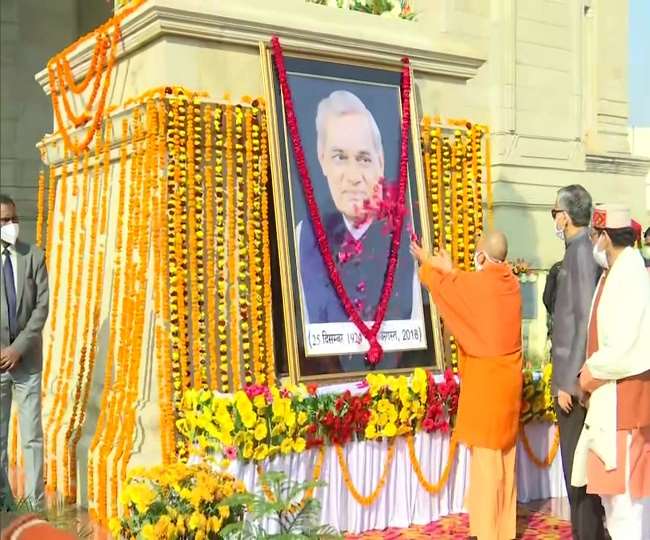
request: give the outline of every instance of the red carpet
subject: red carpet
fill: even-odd
[[[346,540],[417,540],[434,538],[444,540],[467,539],[469,534],[468,514],[457,515],[447,516],[433,523],[423,526],[414,526],[407,529],[388,529],[384,531],[372,531],[357,535],[347,535]],[[572,537],[570,524],[566,521],[554,517],[546,513],[529,511],[520,509],[517,520],[517,538],[523,540],[570,540]]]

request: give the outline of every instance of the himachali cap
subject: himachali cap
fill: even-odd
[[[632,227],[632,221],[629,208],[620,204],[600,204],[595,207],[592,218],[592,227],[602,229],[618,229]]]

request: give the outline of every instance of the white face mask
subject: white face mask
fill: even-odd
[[[650,245],[647,245],[642,247],[641,252],[644,258],[646,259],[650,259]]]
[[[1,240],[9,244],[14,245],[18,239],[19,231],[19,227],[18,223],[9,223],[0,227],[0,236]]]
[[[600,249],[599,246],[600,240],[597,241],[593,248],[593,256],[595,260],[602,268],[607,269],[608,267],[608,261],[606,252],[604,249]]]

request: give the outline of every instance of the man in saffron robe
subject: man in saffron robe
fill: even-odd
[[[575,452],[572,482],[574,486],[586,486],[587,492],[600,495],[605,509],[608,530],[613,540],[646,540],[650,538],[650,281],[641,255],[634,247],[636,233],[626,206],[613,205],[597,205],[592,218],[594,258],[605,270],[596,289],[589,319],[586,362],[580,374],[580,385],[584,391],[591,394],[584,426]]]
[[[482,237],[478,243],[475,259],[476,273],[454,269],[449,255],[442,250],[435,257],[415,243],[411,243],[411,251],[421,265],[419,273],[422,284],[429,289],[446,326],[456,338],[461,353],[459,365],[460,395],[454,437],[471,450],[470,482],[467,503],[470,520],[470,534],[481,540],[510,540],[516,537],[516,506],[515,445],[518,432],[522,387],[521,302],[519,283],[507,263],[507,240],[503,232],[493,231]]]

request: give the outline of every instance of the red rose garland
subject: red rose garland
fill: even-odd
[[[408,151],[410,120],[410,99],[411,83],[408,57],[401,59],[404,65],[402,70],[401,91],[403,116],[401,130],[400,172],[398,194],[390,252],[383,288],[372,326],[368,327],[362,319],[354,304],[349,297],[336,267],[321,219],[303,149],[287,76],[282,48],[278,39],[275,35],[271,41],[274,59],[282,92],[287,124],[308,210],[320,252],[327,270],[331,282],[348,316],[371,345],[365,359],[369,364],[376,365],[383,357],[383,350],[377,339],[378,333],[385,316],[392,293],[399,253],[404,216],[404,210],[408,171]]]

